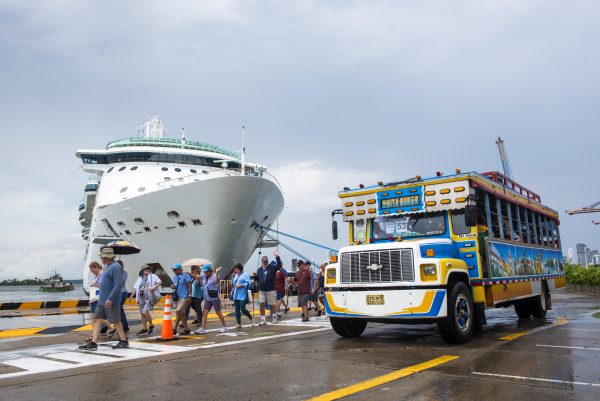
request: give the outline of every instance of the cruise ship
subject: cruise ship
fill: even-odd
[[[274,223],[284,208],[284,200],[281,188],[274,177],[261,165],[246,163],[244,152],[229,151],[216,146],[186,139],[184,133],[178,138],[167,137],[165,127],[158,115],[154,116],[139,128],[136,136],[110,142],[101,150],[78,150],[75,155],[82,160],[82,169],[90,175],[85,187],[83,200],[79,207],[82,237],[87,243],[83,270],[84,288],[88,288],[89,273],[88,266],[91,261],[100,261],[98,255],[101,247],[111,241],[119,239],[131,241],[141,249],[140,253],[121,257],[129,276],[127,286],[130,291],[141,266],[148,263],[162,280],[164,290],[171,285],[171,266],[191,258],[209,259],[215,266],[222,266],[221,277],[226,277],[236,262],[245,263],[262,240],[260,234],[252,227],[255,222],[267,227]]]

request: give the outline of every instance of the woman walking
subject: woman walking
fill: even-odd
[[[198,330],[194,331],[195,334],[206,334],[206,321],[209,312],[213,307],[221,322],[222,326],[220,332],[223,333],[228,332],[224,317],[221,311],[221,302],[219,288],[218,270],[213,272],[212,265],[210,264],[205,264],[202,269],[203,273],[201,276],[203,286],[204,304],[201,326]]]
[[[95,313],[96,309],[99,299],[98,292],[99,286],[98,282],[102,273],[102,268],[99,263],[94,261],[89,264],[89,268],[91,276],[90,278],[91,282],[89,292],[90,319],[93,327],[95,320]],[[91,341],[92,337],[90,336],[86,341]]]
[[[248,301],[248,287],[250,283],[250,277],[247,273],[243,272],[244,268],[241,263],[237,263],[233,268],[233,272],[235,275],[232,281],[232,288],[231,299],[233,299],[235,310],[235,316],[237,324],[236,328],[242,328],[241,319],[241,315],[243,314],[248,317],[254,326],[254,319],[250,312],[245,308]]]
[[[130,299],[135,297],[138,304],[142,321],[143,329],[135,335],[140,336],[147,334],[152,334],[154,330],[154,326],[152,323],[152,317],[150,312],[154,309],[154,306],[160,298],[160,294],[159,289],[162,283],[159,277],[151,272],[150,266],[144,265],[140,270],[139,277],[134,286]]]

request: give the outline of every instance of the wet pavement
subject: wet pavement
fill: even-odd
[[[593,316],[600,308],[600,298],[561,291],[553,294],[553,309],[544,320],[519,321],[511,308],[487,311],[489,325],[468,344],[457,346],[445,344],[434,326],[370,325],[361,338],[341,339],[329,328],[327,318],[315,319],[304,325],[295,312],[280,324],[231,330],[226,336],[217,332],[218,324],[212,320],[209,326],[213,331],[201,336],[183,336],[180,340],[165,344],[149,338],[132,341],[132,349],[116,352],[105,345],[95,354],[78,352],[75,345],[89,333],[83,331],[44,336],[0,340],[0,389],[4,399],[25,400],[140,399],[273,400],[336,399],[343,395],[345,399],[393,400],[404,399],[427,400],[600,400],[600,319]]]

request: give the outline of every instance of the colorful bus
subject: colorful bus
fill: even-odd
[[[326,309],[335,332],[341,336],[352,337],[361,335],[369,322],[400,323],[436,323],[443,338],[452,343],[468,342],[474,330],[486,324],[485,309],[513,306],[519,318],[544,318],[551,305],[551,291],[566,285],[559,230],[558,213],[542,204],[538,195],[498,172],[478,173],[462,173],[456,169],[456,174],[422,178],[418,176],[408,180],[352,189],[346,188],[339,193],[343,208],[333,212],[333,236],[337,238],[336,214],[341,214],[348,224],[349,246],[342,248],[326,270]]]

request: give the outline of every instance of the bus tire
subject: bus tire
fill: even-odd
[[[449,285],[449,292],[447,308],[447,317],[438,322],[438,328],[442,336],[447,342],[455,344],[462,344],[468,342],[472,337],[473,331],[475,324],[475,317],[473,301],[471,293],[467,287],[463,282],[457,281],[450,287]]]
[[[546,316],[550,301],[550,295],[548,291],[544,291],[543,294],[530,299],[531,311],[533,318],[542,319],[546,317]]]
[[[330,322],[333,329],[337,334],[343,337],[358,337],[363,333],[367,326],[367,320],[357,319],[338,318],[330,317]]]
[[[515,311],[520,320],[522,319],[529,320],[532,314],[531,307],[531,299],[527,298],[529,299],[518,300],[513,303]]]

